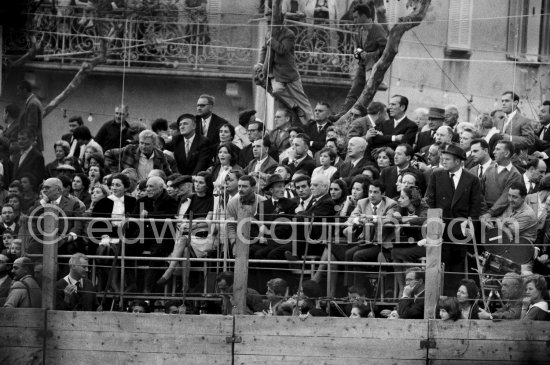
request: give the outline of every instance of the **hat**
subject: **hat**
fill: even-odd
[[[63,165],[59,165],[56,169],[57,170],[63,170],[76,171],[76,169],[72,166],[68,164],[61,164]]]
[[[440,108],[438,108],[432,107],[434,108],[429,108],[428,118],[435,119],[444,119],[445,117],[445,110]]]
[[[459,146],[457,144],[451,143],[447,143],[441,151],[441,153],[445,153],[450,154],[463,160],[466,160],[466,154],[464,150]]]
[[[272,174],[268,179],[263,189],[266,190],[268,190],[271,186],[272,185],[279,182],[286,183],[286,182],[282,177],[281,175],[277,174]]]
[[[173,187],[177,187],[182,184],[185,183],[192,183],[193,181],[191,176],[189,175],[183,175],[178,177],[172,181],[172,185]]]

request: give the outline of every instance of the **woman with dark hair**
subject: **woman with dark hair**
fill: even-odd
[[[83,150],[82,158],[79,158],[79,162],[83,170],[84,171],[88,171],[90,167],[90,157],[93,155],[101,155],[102,153],[99,149],[94,146],[90,145],[90,146],[85,147],[84,152]]]
[[[90,166],[90,168],[88,171],[88,177],[90,181],[90,195],[92,192],[93,187],[97,184],[101,184],[103,179],[104,173],[101,167],[97,166]]]
[[[544,277],[535,273],[527,278],[524,284],[525,295],[523,299],[521,318],[523,320],[547,320],[550,318],[547,301],[548,295],[547,283]]]
[[[214,188],[212,177],[208,172],[199,172],[193,179],[194,190],[195,194],[191,198],[188,208],[184,211],[180,210],[176,219],[181,220],[189,218],[189,213],[193,212],[193,220],[203,220],[207,217],[209,212],[213,211],[214,203],[214,198],[213,194]],[[193,221],[191,228],[188,222],[182,223],[178,223],[178,229],[173,251],[169,257],[177,258],[182,257],[186,243],[190,234],[192,238],[191,247],[194,244],[193,237],[198,237],[197,241],[209,237],[209,225],[205,222],[197,222]],[[158,285],[165,285],[172,275],[174,271],[179,264],[177,261],[170,261],[168,268],[162,276],[157,282]]]
[[[241,149],[239,145],[235,143],[235,139],[236,133],[235,128],[232,124],[228,123],[225,123],[220,127],[219,132],[219,137],[220,141],[219,145],[226,143],[232,143],[235,148],[237,152],[237,154],[239,153]]]
[[[440,299],[438,303],[439,311],[439,316],[442,320],[447,321],[455,321],[460,319],[460,314],[459,303],[456,297],[445,297]]]
[[[368,176],[364,175],[359,175],[354,177],[351,183],[350,188],[350,193],[345,202],[340,215],[342,217],[349,217],[355,208],[359,200],[363,199],[368,197],[368,193],[369,187],[372,181]]]
[[[98,245],[96,252],[97,255],[103,255],[112,254],[112,245],[118,245],[123,237],[119,237],[119,228],[124,218],[136,208],[136,199],[126,193],[130,187],[130,181],[128,176],[118,173],[111,176],[109,180],[109,184],[111,188],[111,194],[97,202],[94,206],[92,212],[92,217],[101,218],[117,218],[121,220],[111,220],[107,223],[106,221],[98,220],[92,221],[88,231],[91,232],[94,243]],[[115,270],[110,284],[114,291],[120,291],[119,272]],[[131,249],[133,245],[126,245],[126,254],[130,256],[134,255]],[[104,274],[102,283],[106,280]]]
[[[351,312],[349,318],[368,318],[368,316],[370,312],[370,308],[364,304],[358,303],[354,303],[352,306]]]
[[[104,169],[105,165],[105,162],[103,154],[99,153],[90,153],[92,154],[88,154],[86,163],[89,170],[89,167],[94,166],[98,166],[103,169]]]
[[[207,170],[211,175],[215,188],[217,189],[225,184],[225,178],[229,172],[235,169],[243,169],[237,164],[238,160],[238,156],[237,147],[230,143],[224,143],[219,145],[217,149],[217,154],[216,163]]]
[[[89,207],[91,200],[91,195],[89,192],[90,180],[86,174],[82,173],[78,173],[73,177],[72,184],[72,194],[81,201],[83,202],[86,207]]]
[[[381,147],[372,151],[372,156],[374,160],[379,171],[387,167],[394,165],[394,160],[395,152],[392,148],[388,147]]]
[[[399,235],[393,247],[391,254],[392,262],[397,262],[401,263],[408,262],[418,262],[421,257],[425,257],[426,253],[425,246],[418,246],[416,243],[422,239],[422,226],[427,218],[428,207],[423,200],[419,189],[415,187],[403,187],[401,191],[398,201],[399,208],[393,213],[392,217],[400,223],[406,225],[399,228]],[[397,279],[399,287],[399,292],[402,292],[405,284],[405,278],[402,273],[397,275]]]
[[[56,159],[46,165],[47,175],[50,177],[56,177],[59,172],[55,169],[59,166],[65,164],[64,159],[69,155],[70,151],[70,145],[67,141],[61,140],[57,140],[54,144],[55,157]]]
[[[348,194],[348,190],[347,185],[344,180],[340,179],[335,179],[331,184],[329,190],[330,195],[333,200],[335,204],[335,212],[338,217],[343,209]]]
[[[35,177],[31,173],[26,173],[21,176],[20,180],[21,194],[21,211],[26,214],[27,214],[30,208],[37,202],[38,198],[38,194]]]
[[[372,165],[368,165],[363,168],[362,174],[368,177],[373,181],[377,180],[380,178],[380,174],[378,169],[374,166]]]
[[[478,312],[479,314],[479,308],[477,302],[480,294],[479,289],[477,285],[473,280],[469,279],[463,279],[460,281],[460,285],[457,292],[457,299],[459,304],[460,312],[460,319],[479,319]]]

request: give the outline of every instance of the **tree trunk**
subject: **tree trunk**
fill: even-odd
[[[391,30],[389,34],[386,46],[382,55],[373,67],[371,75],[364,89],[355,105],[361,105],[366,108],[371,102],[384,78],[385,73],[391,65],[398,52],[401,39],[405,32],[415,27],[421,23],[425,16],[432,0],[418,0],[416,1],[409,1],[409,5],[413,8],[413,12],[409,15],[400,19]],[[347,120],[349,111],[337,121],[337,125],[343,123]]]

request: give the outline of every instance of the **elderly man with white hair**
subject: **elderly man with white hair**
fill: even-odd
[[[65,196],[63,193],[63,185],[60,179],[56,178],[49,178],[43,182],[40,201],[30,209],[31,237],[25,250],[26,253],[33,254],[41,254],[44,241],[43,235],[44,227],[38,227],[39,222],[38,218],[43,216],[46,206],[51,205],[54,212],[59,216],[56,234],[58,240],[58,254],[71,254],[78,251],[78,247],[82,242],[81,237],[84,231],[82,221],[74,220],[70,219],[74,217],[81,217],[84,212],[84,207],[79,200],[71,196]]]
[[[130,236],[139,238],[139,242],[134,243],[140,247],[136,252],[150,252],[151,257],[166,257],[172,252],[174,245],[174,239],[173,234],[176,230],[175,227],[170,227],[171,222],[161,222],[151,221],[151,219],[161,219],[172,218],[177,214],[178,202],[168,194],[165,188],[165,184],[163,179],[157,176],[151,176],[146,183],[146,196],[138,200],[133,215],[142,217],[142,225],[133,224],[130,228]],[[152,292],[154,283],[160,278],[162,273],[158,270],[153,269],[153,267],[165,266],[161,261],[154,261],[150,263],[151,269],[146,272],[145,281],[145,292]]]
[[[149,173],[154,169],[161,169],[168,176],[172,174],[170,167],[165,155],[160,149],[156,148],[157,134],[150,130],[145,130],[139,133],[139,145],[134,144],[119,148],[112,149],[105,152],[105,167],[112,173],[116,173],[127,168],[134,168],[138,173],[139,180],[146,179]]]
[[[353,137],[348,141],[347,159],[338,169],[334,174],[332,178],[334,180],[339,178],[345,180],[348,185],[350,184],[353,177],[361,174],[366,166],[374,164],[366,152],[368,144],[364,138],[358,137]]]

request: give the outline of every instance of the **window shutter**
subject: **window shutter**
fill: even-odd
[[[527,61],[536,62],[538,61],[539,47],[539,39],[541,27],[542,0],[530,0],[528,3],[529,8],[526,18],[527,23],[526,28],[527,36],[526,34],[525,58]]]
[[[522,19],[521,15],[523,14],[523,0],[509,0],[508,36],[507,41],[507,52],[509,57],[514,58],[519,58],[518,54],[521,53],[522,46],[521,45],[521,39]]]
[[[471,46],[472,18],[473,0],[450,0],[449,5],[448,35],[447,40],[447,47],[450,49],[469,50]]]
[[[408,0],[385,0],[386,14],[389,28],[393,27],[394,24],[398,22],[399,18],[407,14],[406,4]]]

